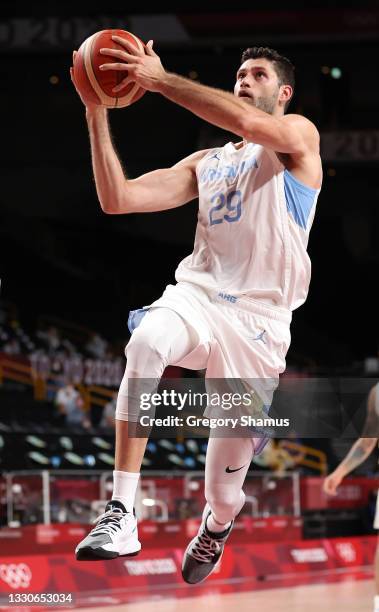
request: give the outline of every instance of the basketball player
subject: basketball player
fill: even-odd
[[[103,50],[104,54],[115,56],[115,63],[105,64],[101,69],[123,71],[128,62],[128,76],[117,89],[132,80],[147,90],[160,94],[206,121],[238,135],[239,140],[221,147],[195,152],[172,167],[154,171],[127,181],[112,143],[105,108],[92,105],[84,99],[91,145],[93,167],[98,195],[103,211],[111,214],[144,213],[175,208],[199,197],[198,222],[193,252],[180,263],[176,271],[177,284],[168,286],[161,297],[145,309],[131,313],[129,320],[132,336],[126,348],[127,366],[118,396],[116,414],[116,449],[113,496],[97,525],[76,548],[77,559],[110,558],[139,552],[140,547],[133,505],[147,438],[130,437],[130,431],[139,418],[132,399],[137,379],[147,379],[158,382],[167,364],[198,370],[205,369],[207,379],[261,380],[260,398],[270,397],[270,384],[276,386],[279,375],[285,368],[285,358],[290,342],[291,313],[306,300],[312,267],[306,249],[322,179],[318,131],[311,121],[297,114],[285,114],[294,91],[294,68],[288,59],[271,49],[259,47],[245,49],[237,72],[234,94],[209,87],[165,71],[149,40],[144,54],[122,39],[113,37],[125,50]],[[242,487],[253,456],[263,448],[265,439],[244,433],[239,438],[211,436],[208,444],[205,472],[205,490],[206,504],[198,534],[189,544],[184,554],[182,572],[184,581],[197,584],[211,573],[220,559],[235,518],[243,507],[245,499]]]
[[[379,436],[379,382],[371,390],[368,396],[367,405],[367,416],[363,431],[363,437],[359,438],[354,444],[347,455],[334,471],[324,480],[323,487],[324,492],[330,495],[336,495],[338,487],[345,476],[346,476],[366,460],[377,444]],[[375,562],[375,571],[376,593],[374,600],[374,612],[379,612],[379,546],[377,546]],[[374,528],[379,530],[379,495],[377,496],[376,511],[374,522]]]

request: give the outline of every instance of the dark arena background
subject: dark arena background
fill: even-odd
[[[226,609],[237,604],[245,611],[262,606],[270,612],[332,610],[339,604],[344,611],[373,610],[376,534],[373,524],[378,483],[377,448],[342,482],[335,497],[323,493],[324,478],[335,469],[364,430],[368,391],[379,379],[378,280],[379,193],[378,180],[379,143],[378,108],[379,7],[377,2],[266,2],[250,8],[232,2],[223,13],[210,6],[175,9],[161,4],[151,11],[122,4],[37,2],[24,7],[5,0],[0,7],[1,190],[0,196],[0,608],[45,609],[37,594],[56,594],[49,604],[59,608],[150,610]],[[130,337],[127,325],[129,311],[152,303],[174,279],[176,266],[192,249],[197,219],[197,200],[173,210],[149,214],[107,215],[101,211],[95,188],[84,108],[70,80],[71,53],[92,33],[110,28],[128,29],[146,42],[151,38],[166,70],[232,92],[242,50],[250,46],[271,46],[290,58],[296,68],[296,92],[289,111],[311,118],[320,131],[324,178],[308,248],[312,264],[312,278],[307,303],[294,312],[291,328],[292,339],[283,380],[301,379],[355,380],[360,390],[344,410],[350,423],[326,436],[292,435],[271,439],[264,453],[252,462],[244,488],[248,498],[226,547],[222,563],[207,581],[192,587],[183,582],[180,572],[182,552],[200,525],[204,496],[204,466],[208,435],[151,437],[144,459],[136,506],[142,550],[138,558],[78,563],[73,551],[111,495],[114,446],[114,403],[125,366],[124,348]],[[196,150],[220,146],[239,137],[223,132],[158,94],[148,93],[130,107],[109,112],[113,141],[129,179],[151,170],[169,167]],[[74,384],[83,418],[80,422],[69,424],[58,395],[70,382]],[[195,372],[168,366],[164,379],[196,378]],[[322,419],[331,416],[326,405],[318,408]]]

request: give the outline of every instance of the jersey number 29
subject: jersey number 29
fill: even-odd
[[[225,194],[221,192],[214,195],[211,200],[211,203],[218,202],[209,211],[210,226],[222,223],[224,220],[228,222],[235,222],[240,219],[242,210],[242,198],[240,189],[239,190],[229,192],[225,197]],[[219,215],[218,212],[225,208],[225,205],[229,213]]]

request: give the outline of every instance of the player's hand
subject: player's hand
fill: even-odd
[[[75,82],[74,76],[74,72],[73,67],[70,67],[70,74],[71,80],[76,90],[76,91],[84,105],[89,111],[95,110],[101,108],[100,105],[95,104],[91,101],[86,99],[84,95],[80,92]],[[75,62],[75,58],[77,54],[77,51],[73,51],[72,60],[73,58],[73,65]]]
[[[111,49],[105,48],[100,49],[101,54],[113,57],[120,61],[113,63],[106,63],[99,66],[101,70],[127,71],[128,74],[112,91],[116,93],[126,86],[125,85],[131,82],[135,82],[143,88],[149,91],[158,92],[166,74],[160,59],[153,49],[153,41],[151,40],[147,43],[145,50],[141,50],[124,38],[115,35],[111,38],[126,50]]]
[[[335,471],[330,474],[330,475],[326,477],[323,483],[323,491],[328,495],[332,496],[336,496],[337,494],[337,489],[341,482],[343,478],[342,474],[338,473],[340,472]]]

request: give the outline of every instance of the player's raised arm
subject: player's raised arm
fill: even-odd
[[[147,90],[160,93],[170,100],[186,108],[204,120],[243,138],[271,149],[277,152],[301,157],[310,152],[319,155],[319,134],[313,123],[300,115],[290,115],[283,117],[293,93],[293,87],[275,68],[275,64],[263,58],[244,61],[237,72],[234,94],[215,88],[206,86],[165,70],[158,55],[154,51],[150,40],[145,51],[138,50],[128,41],[114,35],[113,40],[126,50],[101,49],[102,54],[115,57],[115,62],[105,62],[100,68],[104,70],[125,71],[125,62],[128,66],[128,75],[115,90],[119,90],[132,80]],[[276,109],[274,101],[280,102]]]
[[[207,151],[201,151],[194,153],[170,168],[156,170],[131,180],[127,179],[114,147],[111,136],[106,108],[90,102],[76,86],[72,68],[71,77],[74,85],[85,106],[91,146],[92,164],[97,192],[101,207],[104,212],[110,214],[123,214],[135,212],[150,212],[164,210],[180,206],[196,198],[198,194],[198,189],[196,177],[196,165]]]
[[[167,74],[161,84],[160,92],[166,97],[191,111],[201,118],[221,128],[240,136],[246,140],[264,146],[280,153],[301,156],[310,151],[319,154],[319,134],[313,123],[300,115],[274,116],[251,105],[244,100],[247,96],[240,97],[224,91],[202,85],[191,80],[174,74]]]
[[[204,151],[196,152],[170,168],[156,170],[130,180],[126,178],[121,164],[116,153],[111,139],[106,110],[98,107],[91,111],[87,111],[87,119],[90,137],[93,169],[98,196],[103,211],[109,214],[123,214],[137,212],[151,212],[174,208],[182,205],[196,198],[198,194],[196,175],[196,165],[204,155]]]

